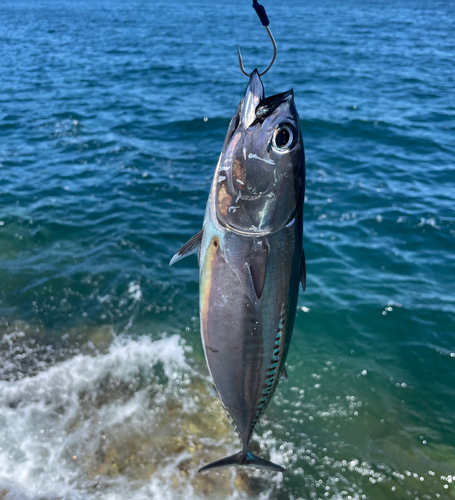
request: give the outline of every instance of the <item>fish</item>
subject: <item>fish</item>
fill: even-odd
[[[208,367],[214,383],[214,388],[237,431],[243,448],[237,453],[202,467],[199,472],[235,465],[243,465],[283,472],[284,468],[252,453],[248,447],[254,428],[268,405],[281,378],[287,378],[285,364],[294,324],[300,284],[306,288],[306,267],[303,246],[303,210],[305,191],[305,155],[299,117],[295,106],[293,90],[267,97],[258,70],[252,72],[245,93],[230,123],[213,179],[201,231],[188,241],[171,259],[170,265],[189,255],[197,253],[199,263],[199,304],[202,342]]]

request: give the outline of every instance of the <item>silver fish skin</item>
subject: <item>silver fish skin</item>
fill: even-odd
[[[305,289],[306,271],[303,244],[303,208],[305,185],[305,159],[299,119],[292,90],[265,99],[263,84],[256,69],[251,75],[245,94],[230,124],[211,187],[202,230],[178,251],[171,264],[191,253],[198,253],[200,272],[200,313],[202,341],[208,366],[217,393],[235,425],[242,443],[242,451],[203,467],[201,471],[234,465],[248,465],[284,472],[283,468],[251,453],[247,448],[254,428],[271,399],[281,377],[286,376],[285,362],[292,334],[298,298],[299,282]]]

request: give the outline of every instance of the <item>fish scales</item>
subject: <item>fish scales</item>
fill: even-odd
[[[201,232],[189,241],[172,259],[171,264],[191,253],[198,252],[200,271],[200,305],[201,335],[208,367],[218,394],[238,431],[242,444],[242,451],[201,468],[206,470],[233,465],[249,465],[279,471],[283,468],[249,452],[248,445],[255,426],[271,399],[284,370],[294,323],[300,281],[304,286],[306,269],[303,248],[303,206],[305,183],[305,160],[299,120],[291,91],[265,98],[261,79],[256,69],[251,75],[245,94],[230,124],[214,176]]]

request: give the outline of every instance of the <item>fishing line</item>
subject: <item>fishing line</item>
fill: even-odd
[[[252,6],[256,12],[261,22],[264,27],[268,27],[270,24],[265,8],[265,7],[260,4],[259,4],[257,0],[253,0],[253,4]]]

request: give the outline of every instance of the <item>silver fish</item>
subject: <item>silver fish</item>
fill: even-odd
[[[233,465],[247,465],[279,471],[286,469],[251,453],[248,448],[253,429],[270,401],[281,377],[287,378],[285,364],[294,323],[300,281],[305,289],[306,272],[303,245],[303,208],[305,184],[305,159],[299,119],[295,106],[293,90],[265,98],[261,79],[256,69],[251,75],[245,94],[230,124],[211,187],[202,230],[182,247],[171,260],[171,264],[192,253],[198,252],[200,271],[200,314],[202,339],[207,362],[217,393],[235,425],[243,446],[240,452],[205,466],[201,471]]]

